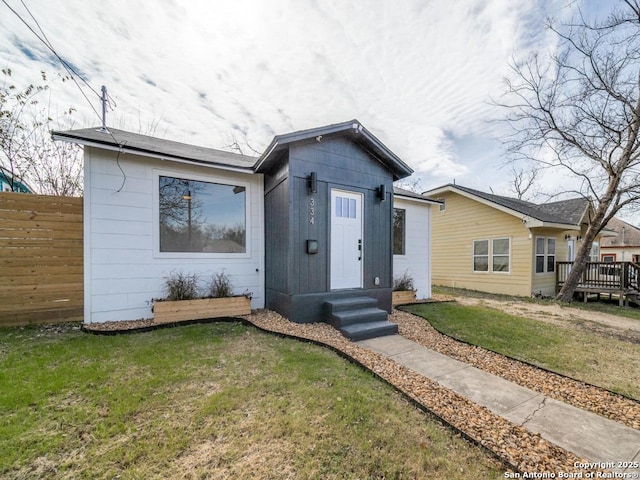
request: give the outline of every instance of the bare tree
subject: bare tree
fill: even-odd
[[[421,187],[422,177],[416,177],[412,176],[406,178],[398,181],[393,184],[397,187],[416,193],[420,193],[425,190]]]
[[[511,170],[509,175],[510,185],[510,189],[516,196],[519,200],[534,200],[539,194],[537,187],[537,182],[540,170],[540,169],[534,166],[526,169],[516,167],[515,164],[511,164]]]
[[[73,123],[71,119],[74,109],[70,108],[62,113],[58,118],[54,118],[47,104],[40,103],[40,99],[51,91],[46,74],[41,72],[43,85],[30,84],[23,91],[11,84],[11,69],[2,69],[4,77],[0,90],[0,165],[8,171],[8,181],[12,191],[17,190],[16,182],[27,183],[36,189],[37,193],[55,195],[77,196],[82,194],[82,164],[81,149],[75,144],[58,144],[51,139],[50,130],[61,125],[69,128]],[[64,82],[67,77],[59,77]]]
[[[603,21],[588,21],[580,11],[572,23],[556,26],[549,22],[549,27],[559,40],[559,52],[546,58],[535,54],[525,61],[513,65],[514,79],[507,81],[507,98],[501,104],[508,109],[507,118],[514,130],[510,143],[511,151],[521,157],[533,160],[546,167],[564,169],[580,181],[579,192],[590,200],[593,210],[569,276],[557,297],[561,301],[571,301],[587,262],[593,241],[610,219],[622,208],[637,203],[640,198],[639,154],[640,150],[640,0],[623,0]]]
[[[242,155],[248,155],[250,156],[255,155],[259,156],[263,153],[254,148],[245,138],[244,142],[244,146],[240,144],[235,134],[231,133],[233,134],[229,134],[227,143],[224,146],[225,149]]]

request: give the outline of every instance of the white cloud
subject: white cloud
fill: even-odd
[[[182,141],[219,148],[228,143],[231,134],[261,150],[277,134],[357,118],[423,177],[446,181],[459,177],[478,180],[496,165],[476,164],[482,153],[461,155],[455,139],[489,137],[495,129],[486,121],[497,114],[488,103],[489,96],[498,92],[510,58],[524,55],[532,48],[546,45],[542,24],[545,15],[560,12],[560,1],[516,2],[509,0],[446,0],[389,2],[381,0],[361,2],[298,0],[213,2],[163,0],[152,4],[115,0],[97,3],[75,0],[61,2],[31,1],[29,6],[59,53],[79,68],[96,91],[105,83],[118,106],[110,115],[110,124],[144,132],[157,122],[156,134]],[[0,17],[0,50],[7,66],[13,67],[16,81],[34,81],[40,69],[54,70],[46,60],[50,56],[32,33],[4,8]],[[61,105],[78,107],[85,126],[100,123],[74,85],[54,89]],[[27,58],[18,43],[37,53],[37,61]],[[10,2],[26,18],[26,11],[14,0]],[[87,93],[97,111],[98,98]]]

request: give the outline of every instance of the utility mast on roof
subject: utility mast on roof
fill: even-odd
[[[101,88],[102,96],[101,100],[102,104],[102,126],[100,130],[100,131],[104,133],[108,133],[108,131],[106,127],[106,115],[107,95],[107,91],[106,86],[103,85]]]

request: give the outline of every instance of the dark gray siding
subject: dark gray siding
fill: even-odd
[[[289,179],[284,179],[265,196],[265,281],[267,290],[272,290],[282,292],[288,292],[290,283],[290,269],[291,263],[289,258],[293,256],[290,247],[290,235],[292,219],[289,214]]]
[[[267,307],[276,310],[293,321],[301,322],[322,321],[323,303],[327,298],[365,295],[377,298],[379,307],[391,311],[392,261],[392,173],[378,160],[348,138],[338,137],[290,145],[288,155],[284,155],[265,176],[266,273]],[[330,291],[330,193],[334,188],[363,194],[364,221],[363,230],[363,289]],[[312,172],[317,172],[317,193],[310,193],[308,186],[308,178]],[[307,240],[318,240],[318,254],[308,254],[306,250]],[[377,190],[383,184],[387,191],[385,203],[379,200]],[[377,276],[379,284],[374,284]]]

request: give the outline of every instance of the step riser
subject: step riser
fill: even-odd
[[[383,321],[387,320],[388,316],[387,312],[381,311],[373,313],[369,312],[363,312],[359,314],[357,312],[349,312],[349,315],[345,315],[335,314],[331,316],[330,322],[334,327],[339,328],[349,325],[379,321]],[[344,311],[339,313],[345,313]]]
[[[351,332],[344,329],[340,329],[341,333],[347,338],[353,341],[358,341],[384,336],[390,335],[394,335],[398,333],[398,325],[388,322],[386,326],[382,327],[377,326],[365,329],[355,332]]]
[[[388,335],[392,335],[398,333],[398,325],[388,322],[388,312],[377,308],[377,300],[369,297],[354,297],[352,298],[345,298],[327,301],[325,305],[325,320],[349,339],[355,341],[363,340]]]
[[[340,300],[336,301],[326,302],[327,306],[327,312],[329,315],[334,314],[338,312],[369,308],[377,308],[377,300],[372,298],[365,297],[357,298]]]

